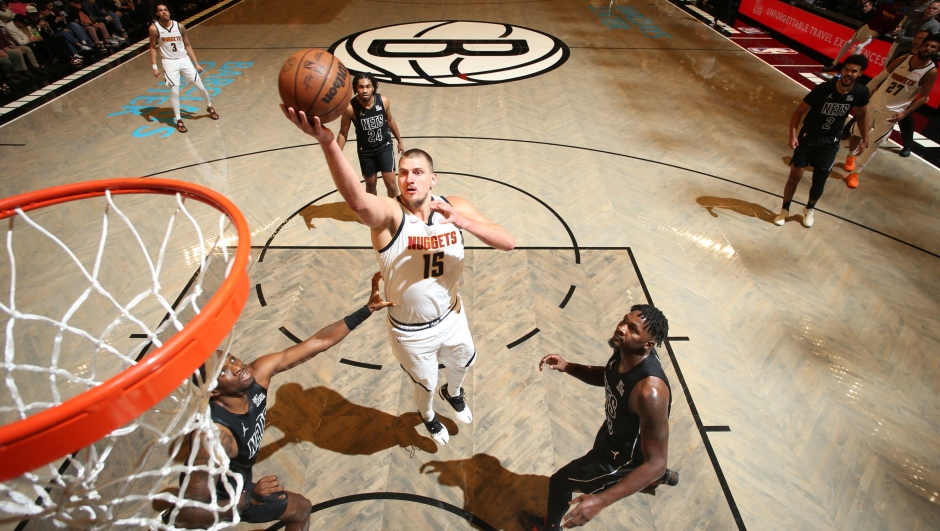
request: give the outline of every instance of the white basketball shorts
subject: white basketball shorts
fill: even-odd
[[[416,331],[405,331],[395,327],[387,320],[387,331],[393,354],[397,360],[414,381],[432,392],[436,384],[439,363],[449,368],[464,368],[472,366],[475,360],[475,349],[465,311],[461,304],[460,311],[454,310],[438,324],[428,329]]]
[[[179,86],[181,74],[186,81],[193,82],[198,75],[197,71],[189,57],[184,57],[179,59],[163,59],[162,63],[164,68],[165,78],[167,86]]]

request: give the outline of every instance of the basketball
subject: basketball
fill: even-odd
[[[306,49],[292,54],[285,62],[279,74],[278,87],[281,99],[285,106],[294,108],[296,112],[304,111],[311,120],[314,115],[320,117],[321,123],[327,123],[341,116],[348,104],[352,91],[351,79],[345,66],[329,52],[321,49]]]

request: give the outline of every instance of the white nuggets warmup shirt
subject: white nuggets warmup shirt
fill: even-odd
[[[870,100],[870,109],[887,113],[895,114],[904,111],[915,98],[920,91],[923,77],[937,66],[931,61],[924,67],[917,69],[911,68],[911,62],[914,56],[910,54],[888,77],[873,94]]]
[[[178,21],[171,21],[170,28],[166,29],[158,22],[153,22],[158,30],[157,46],[160,50],[167,86],[179,86],[181,73],[189,81],[195,81],[197,74],[196,70],[186,51]]]
[[[453,389],[459,388],[467,369],[474,363],[476,354],[465,311],[462,307],[458,293],[463,269],[464,248],[462,235],[455,225],[441,222],[443,216],[432,211],[427,223],[403,208],[402,223],[389,245],[377,252],[377,257],[385,282],[386,301],[396,302],[396,306],[388,308],[387,332],[394,356],[411,378],[426,393],[415,392],[415,401],[425,419],[431,419],[433,392],[437,384],[439,362],[446,367],[448,384]],[[432,200],[447,200],[432,195]]]

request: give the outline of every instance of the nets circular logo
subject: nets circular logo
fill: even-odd
[[[363,31],[342,39],[328,48],[350,71],[374,73],[377,80],[398,84],[426,86],[467,86],[502,83],[528,78],[548,72],[562,65],[569,58],[569,48],[556,37],[531,29],[500,23],[465,21],[430,21],[388,26]]]

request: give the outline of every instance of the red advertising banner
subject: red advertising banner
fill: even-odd
[[[838,23],[778,0],[742,0],[739,9],[740,13],[830,58],[834,58],[848,39],[855,33],[855,29]],[[890,43],[876,39],[865,47],[862,53],[869,59],[870,64],[864,73],[870,77],[874,77],[883,70]],[[930,105],[936,107],[940,99],[940,83],[936,83],[928,101]]]
[[[855,33],[855,29],[840,24],[778,0],[742,0],[739,9],[740,13],[776,31],[833,59],[845,43]],[[864,48],[862,53],[869,58],[870,64],[865,73],[872,78],[883,69],[890,43],[877,39]]]

